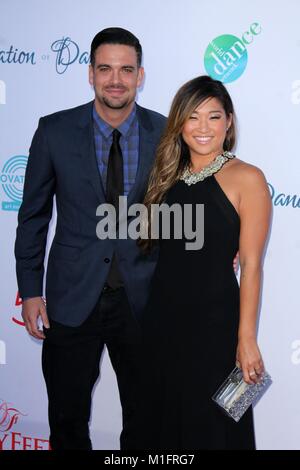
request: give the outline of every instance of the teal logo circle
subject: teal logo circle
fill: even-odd
[[[0,175],[0,180],[4,191],[8,198],[13,201],[21,203],[23,195],[23,189],[25,173],[28,157],[21,155],[11,157],[5,164]]]
[[[205,52],[204,59],[204,66],[209,76],[224,83],[232,82],[239,78],[243,73],[246,67],[248,59],[248,56],[246,47],[242,40],[235,36],[226,34],[217,37],[210,42]]]

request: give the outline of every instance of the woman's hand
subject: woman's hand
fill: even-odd
[[[242,368],[244,381],[249,384],[253,384],[259,382],[261,375],[264,371],[264,366],[261,354],[259,348],[257,344],[256,339],[252,338],[245,339],[239,339],[238,344],[236,358],[238,367]]]

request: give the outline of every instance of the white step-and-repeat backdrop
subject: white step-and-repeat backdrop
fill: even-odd
[[[300,192],[299,180],[300,170],[299,138],[300,134],[300,0],[242,2],[234,0],[208,2],[203,0],[115,0],[111,2],[103,0],[0,0],[0,247],[1,251],[0,342],[0,449],[48,449],[47,400],[40,364],[41,344],[28,336],[22,323],[21,300],[18,296],[13,251],[18,209],[22,199],[22,191],[29,146],[40,116],[84,103],[92,99],[93,93],[88,83],[89,46],[94,35],[105,27],[120,26],[130,30],[139,37],[143,47],[146,78],[137,98],[140,104],[167,115],[173,95],[182,83],[198,75],[209,74],[227,84],[235,104],[239,122],[239,142],[237,153],[239,157],[260,167],[265,173],[269,184],[274,209],[272,233],[265,262],[264,285],[260,316],[259,339],[266,366],[273,378],[273,384],[255,409],[256,436],[258,449],[300,449],[300,320],[299,316]],[[95,449],[117,449],[121,422],[121,413],[115,377],[106,354],[102,360],[101,377],[94,392],[91,432]],[[53,222],[49,235],[53,235]]]

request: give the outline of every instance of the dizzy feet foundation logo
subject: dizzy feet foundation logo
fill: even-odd
[[[22,300],[19,294],[19,292],[17,292],[15,303],[15,307],[19,307],[22,306]],[[22,321],[18,319],[14,316],[13,315],[12,320],[13,322],[20,326],[25,326],[25,323]]]
[[[246,68],[248,61],[248,57],[247,46],[253,42],[256,36],[261,33],[261,27],[259,23],[252,23],[247,31],[242,34],[240,38],[230,34],[224,34],[213,39],[209,44],[205,52],[204,59],[204,65],[207,72],[211,77],[224,83],[228,83],[236,80],[242,75]]]
[[[12,407],[7,403],[1,400],[0,401],[0,431],[2,432],[6,432],[10,430],[17,423],[19,416],[27,416],[18,410],[16,408]]]
[[[0,400],[0,451],[7,450],[50,450],[50,444],[48,439],[46,439],[30,435],[26,435],[16,430],[19,426],[19,417],[24,418],[28,415],[21,412],[9,403],[1,399]]]
[[[22,202],[23,194],[23,189],[25,173],[28,157],[22,155],[14,156],[7,160],[3,167],[0,177],[2,188],[9,200],[2,202],[2,210],[7,211],[18,211]]]

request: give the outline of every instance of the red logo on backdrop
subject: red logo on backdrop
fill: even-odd
[[[21,412],[10,404],[0,399],[0,451],[5,450],[50,450],[50,444],[48,440],[31,436],[26,436],[21,433],[12,430],[14,426],[18,423],[19,417],[23,417],[28,416]]]
[[[16,308],[17,307],[22,305],[22,300],[19,294],[19,292],[17,292],[15,303]],[[24,322],[17,319],[13,316],[12,319],[12,321],[21,326],[25,326],[25,324]]]
[[[16,408],[10,407],[8,403],[2,401],[1,403],[0,401],[0,432],[4,432],[9,431],[12,427],[14,425],[17,423],[19,416],[26,416],[18,410]]]

